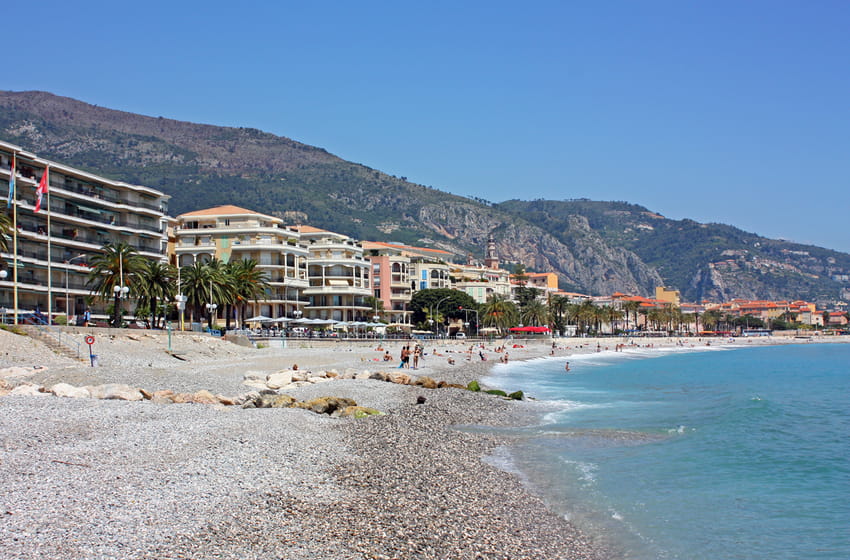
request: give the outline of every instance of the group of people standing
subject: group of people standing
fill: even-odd
[[[409,369],[410,367],[411,355],[413,359],[413,369],[417,369],[419,366],[419,362],[423,355],[422,348],[420,345],[416,344],[412,351],[409,345],[407,345],[402,348],[400,357],[401,361],[399,368]]]

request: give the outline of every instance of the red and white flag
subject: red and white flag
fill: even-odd
[[[39,184],[36,191],[37,197],[35,208],[35,212],[39,212],[41,208],[42,201],[43,195],[48,192],[49,172],[49,167],[46,166],[43,174]]]

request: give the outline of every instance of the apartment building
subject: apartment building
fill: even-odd
[[[309,286],[307,266],[308,250],[302,243],[301,234],[297,228],[285,226],[280,218],[231,205],[226,205],[185,213],[177,217],[177,225],[173,228],[175,263],[182,267],[191,266],[197,262],[206,262],[214,258],[226,263],[236,260],[253,260],[258,263],[257,268],[264,274],[269,285],[265,299],[250,303],[249,316],[263,315],[272,318],[301,316],[309,301],[301,293]]]
[[[0,185],[0,203],[5,211],[9,203],[9,187],[14,156],[15,188],[14,210],[17,217],[17,252],[11,239],[7,252],[0,253],[0,268],[6,272],[5,279],[0,273],[0,307],[14,315],[16,290],[18,313],[39,312],[54,317],[61,315],[77,316],[86,309],[90,292],[86,284],[91,257],[102,252],[104,244],[123,242],[135,248],[143,257],[165,261],[167,249],[167,204],[170,197],[155,189],[108,179],[42,158],[15,145],[0,141]],[[36,188],[48,168],[48,194],[43,199],[40,211],[35,212]],[[92,302],[93,313],[104,313],[109,302]]]
[[[364,257],[362,244],[347,236],[306,225],[301,225],[290,228],[300,233],[301,240],[308,251],[308,285],[302,294],[310,300],[305,310],[306,318],[341,321],[370,321],[375,310],[364,302],[366,296],[372,295],[371,272],[371,263]]]

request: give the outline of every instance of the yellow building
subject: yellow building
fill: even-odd
[[[661,302],[665,302],[673,305],[674,306],[679,306],[681,301],[680,294],[678,290],[671,289],[664,287],[656,287],[655,292],[655,299]]]

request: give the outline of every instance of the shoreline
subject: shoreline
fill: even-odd
[[[178,558],[581,558],[606,558],[593,539],[554,513],[514,475],[490,465],[484,458],[509,441],[496,435],[455,430],[458,425],[513,426],[531,420],[536,404],[451,388],[431,389],[372,380],[340,379],[286,391],[297,399],[343,395],[388,414],[357,420],[334,419],[297,409],[252,409],[192,404],[158,404],[44,396],[0,398],[0,419],[4,426],[0,510],[5,512],[0,544],[11,558]],[[229,394],[250,389],[242,384],[245,371],[272,372],[298,363],[301,369],[327,367],[393,371],[402,341],[382,343],[395,359],[387,364],[379,361],[378,340],[329,352],[326,347],[254,350],[195,335],[178,335],[173,343],[186,362],[162,351],[163,340],[143,331],[98,338],[101,367],[91,368],[48,353],[36,342],[0,332],[0,368],[31,364],[38,358],[48,367],[24,378],[39,383],[124,382],[149,389],[210,390]],[[470,342],[428,341],[422,369],[405,372],[463,384],[473,379],[485,381],[497,355],[488,351],[488,361],[464,357]],[[509,349],[512,362],[550,356],[549,344],[531,344]],[[564,358],[587,349],[555,350]],[[558,342],[586,345],[590,339],[562,339]],[[447,365],[451,353],[457,364]]]

